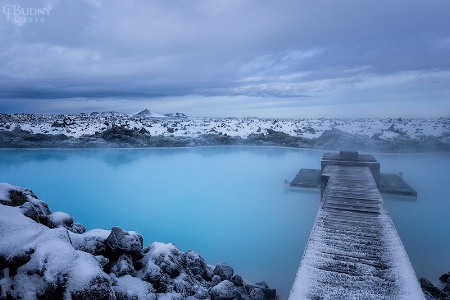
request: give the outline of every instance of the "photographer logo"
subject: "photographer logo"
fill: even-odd
[[[37,8],[29,7],[23,7],[19,5],[4,5],[2,10],[4,15],[6,16],[6,21],[12,21],[20,24],[29,23],[44,23],[46,19],[50,14],[52,8],[48,7]]]

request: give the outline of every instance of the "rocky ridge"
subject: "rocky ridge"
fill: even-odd
[[[207,264],[199,254],[191,250],[184,252],[174,245],[155,242],[147,247],[143,247],[143,238],[138,232],[126,231],[119,227],[114,227],[110,230],[95,229],[87,231],[82,224],[75,222],[69,214],[61,212],[51,212],[47,204],[38,199],[31,190],[2,183],[0,187],[0,299],[159,299],[200,299],[223,300],[228,299],[257,300],[268,300],[277,299],[276,291],[268,287],[265,282],[250,284],[234,272],[233,268],[222,262],[214,266]]]
[[[235,118],[190,118],[181,113],[169,114],[163,116],[145,110],[132,116],[115,112],[67,115],[5,114],[0,114],[0,148],[56,148],[137,147],[183,147],[221,145],[255,145],[278,146],[331,150],[352,149],[361,151],[380,152],[422,152],[450,151],[450,118],[426,119],[285,119]]]

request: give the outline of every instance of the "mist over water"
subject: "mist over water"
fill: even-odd
[[[381,165],[382,172],[393,173],[402,172],[402,176],[408,184],[412,186],[418,193],[417,199],[404,197],[390,197],[384,196],[384,202],[392,218],[418,277],[426,277],[437,285],[439,276],[450,271],[450,240],[447,233],[450,228],[450,153],[436,153],[434,154],[377,155],[376,156]]]
[[[319,192],[292,192],[284,186],[283,179],[291,180],[301,168],[320,168],[321,151],[261,147],[235,148],[206,148],[178,149],[102,150],[3,150],[0,159],[0,181],[32,189],[40,199],[48,203],[52,211],[64,211],[72,215],[76,221],[84,224],[87,229],[100,228],[109,229],[113,226],[119,226],[126,230],[136,230],[144,236],[144,247],[155,241],[174,243],[184,251],[191,249],[198,252],[208,263],[215,264],[223,260],[233,267],[236,273],[253,282],[266,280],[270,287],[276,288],[283,299],[287,298],[319,207],[320,197]],[[430,154],[398,155],[374,154],[380,163],[382,172],[403,173],[403,178],[418,191],[419,197],[414,200],[407,198],[385,198],[385,202],[412,262],[418,277],[424,276],[435,282],[442,273],[450,271],[450,243],[447,234],[450,223],[448,216],[450,212],[450,189],[449,180],[450,154]]]

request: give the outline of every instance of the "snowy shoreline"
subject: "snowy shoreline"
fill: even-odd
[[[110,112],[72,115],[0,114],[0,148],[143,148],[217,146],[270,146],[325,150],[353,149],[361,151],[382,153],[417,152],[450,152],[450,118],[426,119],[290,119],[230,118],[189,118],[181,114],[170,114],[166,117],[156,117],[151,113],[128,115],[120,113]]]
[[[249,299],[272,300],[277,299],[276,290],[269,288],[265,282],[252,284],[237,275],[231,267],[222,262],[215,266],[207,264],[199,254],[191,250],[184,252],[174,245],[155,242],[147,247],[143,247],[143,238],[139,233],[115,227],[111,230],[95,229],[87,231],[82,224],[75,222],[69,214],[62,212],[51,212],[46,203],[42,202],[31,190],[0,182],[0,299],[151,299],[155,300],[172,299],[209,299],[213,300],[228,299]]]

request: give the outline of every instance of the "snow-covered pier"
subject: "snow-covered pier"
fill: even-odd
[[[303,299],[425,299],[408,257],[391,219],[384,205],[378,186],[379,180],[379,164],[370,156],[360,156],[355,152],[342,152],[339,154],[325,155],[322,161],[321,183],[322,191],[322,202],[289,297],[290,300]]]

